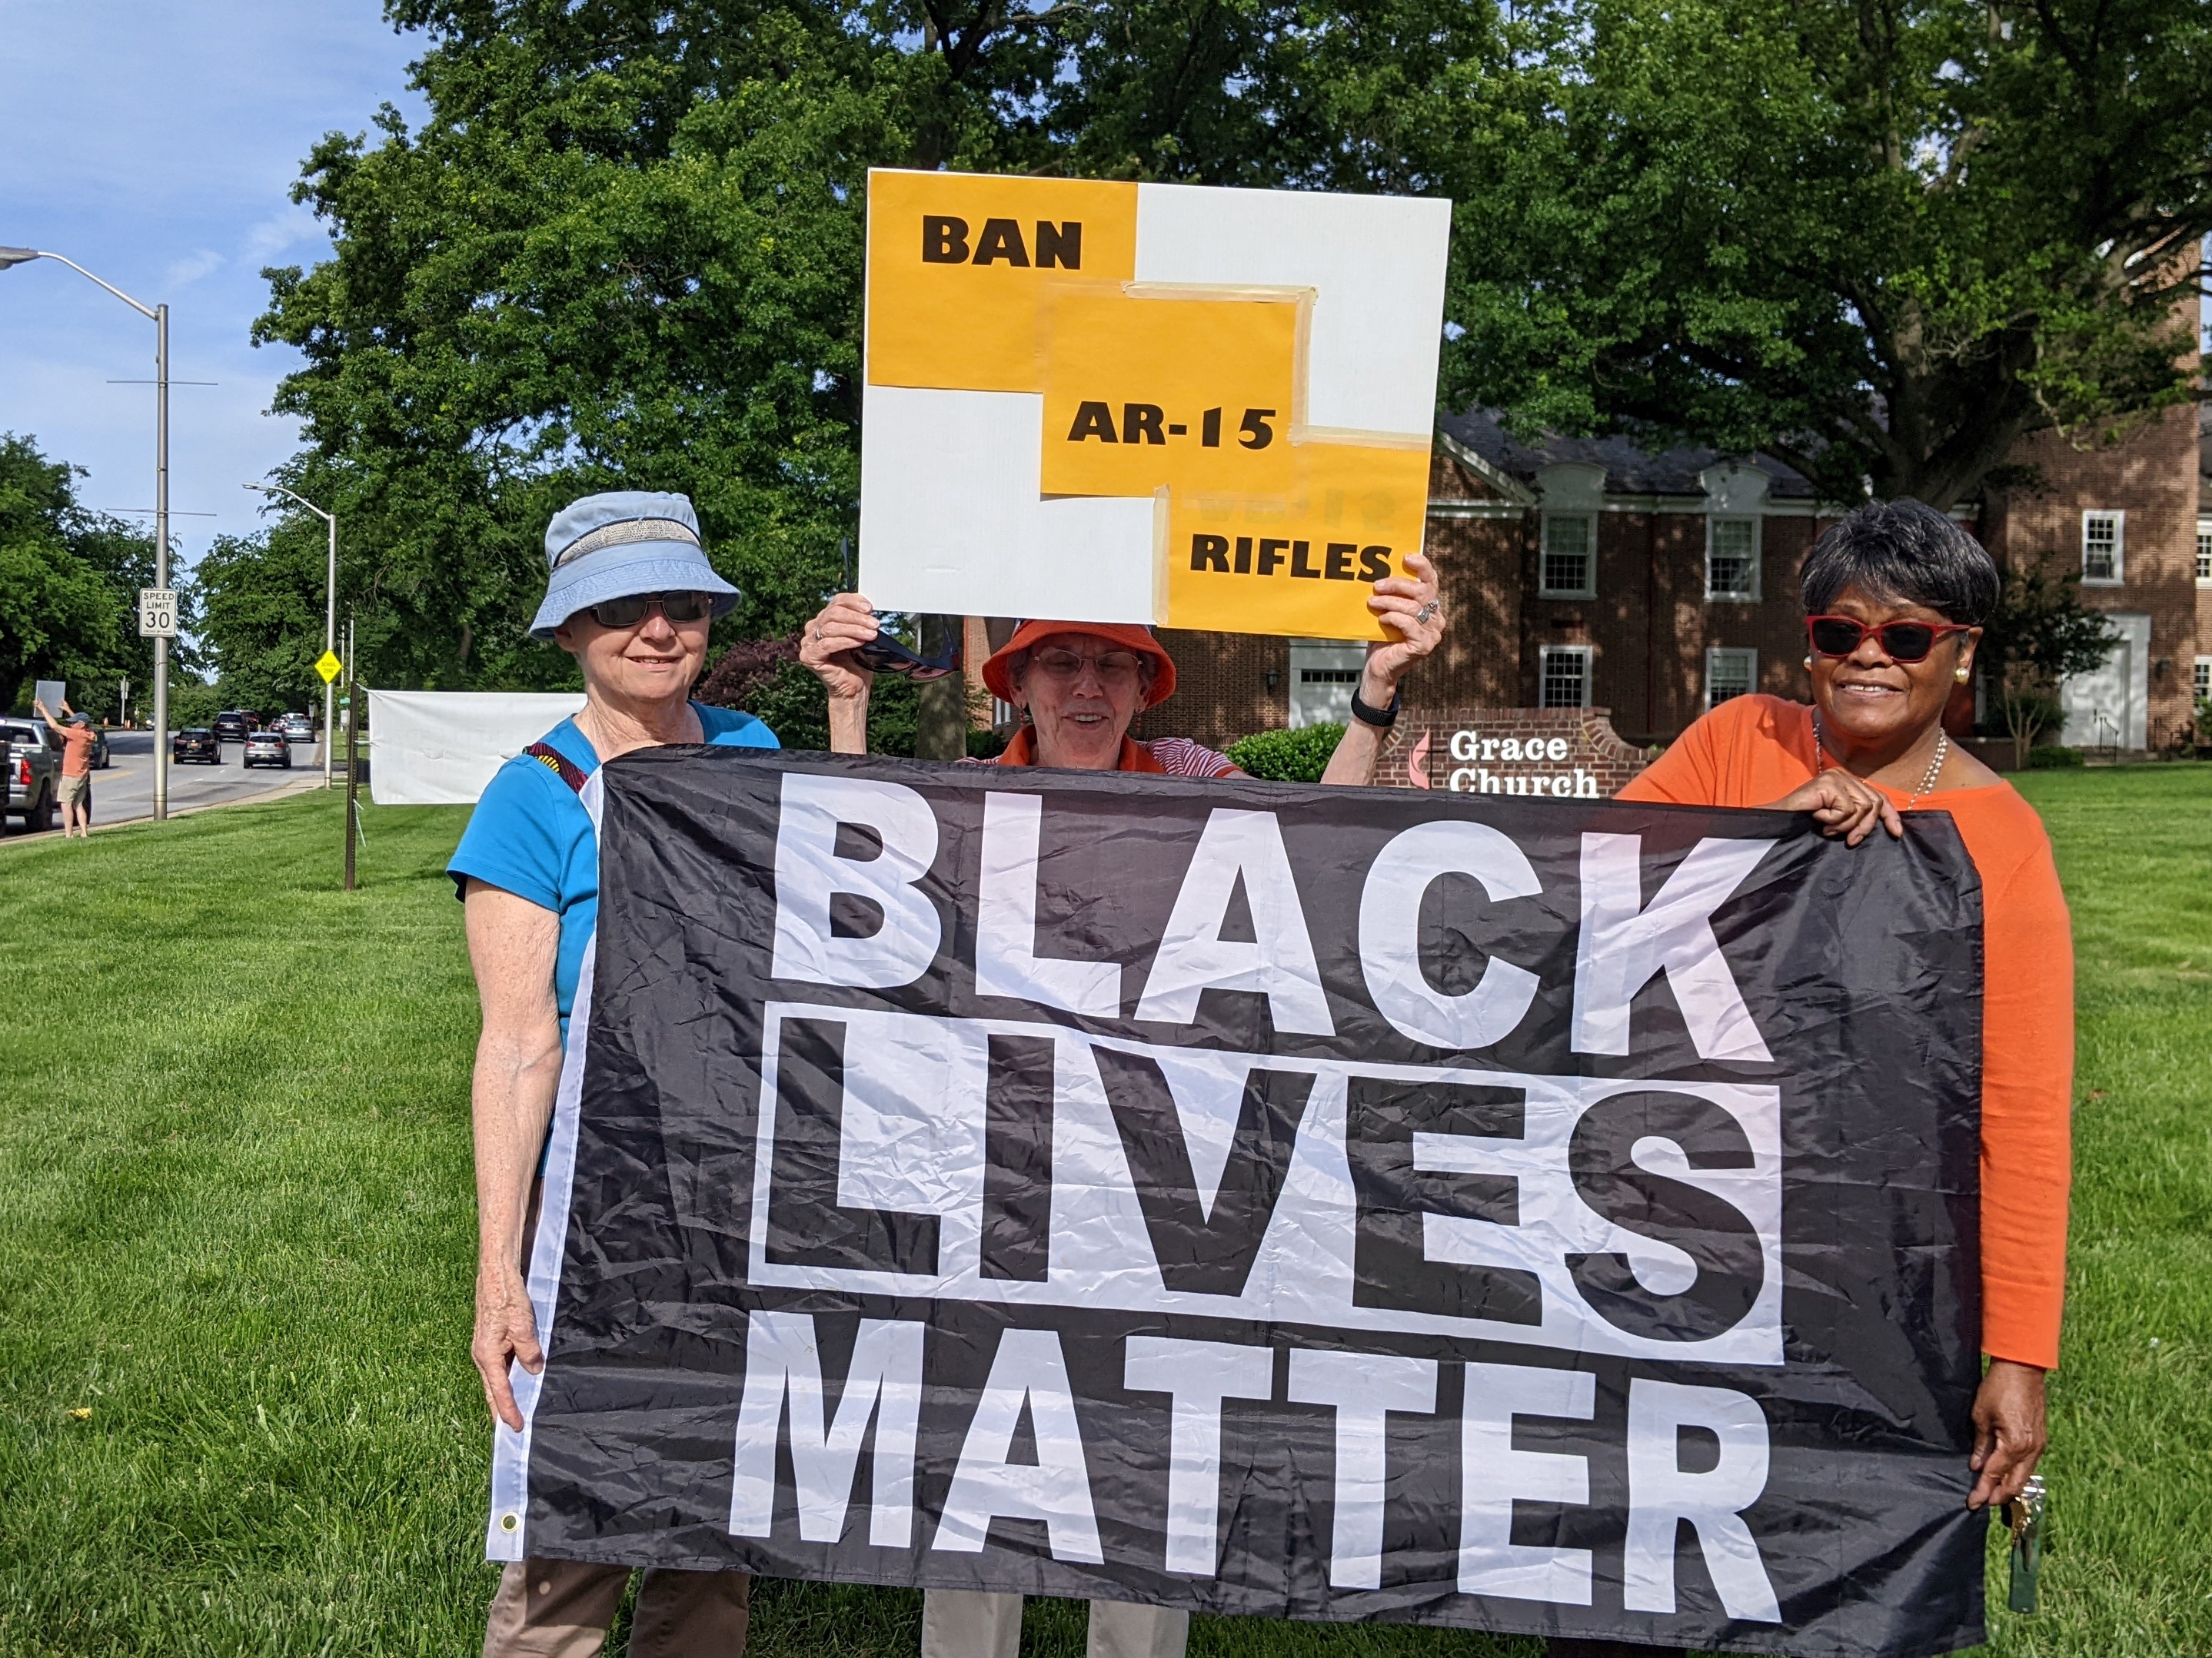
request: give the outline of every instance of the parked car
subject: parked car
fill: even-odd
[[[315,736],[314,726],[311,716],[306,714],[295,712],[283,714],[276,724],[289,742],[313,742]]]
[[[219,737],[210,728],[183,728],[173,734],[172,741],[172,761],[178,763],[193,760],[218,766],[223,763]]]
[[[252,732],[245,740],[242,764],[249,768],[262,764],[276,765],[289,769],[292,764],[289,747],[285,736],[281,731],[271,728]]]
[[[109,768],[112,764],[107,734],[104,729],[94,727],[94,743],[89,759],[90,767],[94,770]]]
[[[56,826],[60,757],[42,723],[11,720],[0,721],[0,755],[4,755],[5,792],[0,795],[0,829],[8,816],[20,817],[28,830],[48,830]]]
[[[219,713],[213,720],[212,732],[218,740],[243,741],[258,723],[254,716],[242,710],[228,710]]]

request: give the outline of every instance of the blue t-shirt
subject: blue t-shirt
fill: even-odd
[[[574,790],[548,766],[526,753],[506,762],[485,788],[447,868],[459,895],[470,876],[553,912],[561,918],[555,984],[563,1047],[586,947],[595,926],[599,890],[598,847],[592,821]],[[708,744],[775,750],[781,744],[768,726],[749,714],[694,703]],[[570,719],[541,738],[588,777],[599,765],[590,743]]]

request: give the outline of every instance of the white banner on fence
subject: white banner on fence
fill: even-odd
[[[448,693],[368,690],[372,763],[368,773],[372,799],[379,805],[474,804],[498,768],[585,705],[581,693]]]

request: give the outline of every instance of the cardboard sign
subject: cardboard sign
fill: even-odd
[[[1382,638],[1365,603],[1374,580],[1401,571],[1424,532],[1449,203],[1442,201],[877,170],[871,176],[860,586],[886,609],[1158,623],[1180,628],[1331,638]]]

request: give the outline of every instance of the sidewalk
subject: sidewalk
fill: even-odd
[[[173,819],[247,804],[264,803],[325,786],[322,776],[319,771],[313,775],[292,779],[272,788],[253,793],[195,805],[172,808],[167,816]],[[51,831],[33,832],[14,831],[0,836],[0,848],[64,838],[59,828]],[[95,821],[91,829],[95,835],[148,824],[158,821],[148,817],[135,817],[106,824]]]

